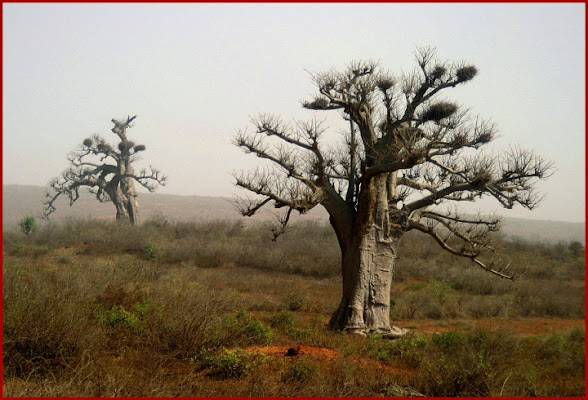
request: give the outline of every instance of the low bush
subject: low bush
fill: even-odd
[[[208,350],[203,350],[193,359],[201,368],[209,370],[211,375],[220,379],[239,378],[249,374],[252,368],[264,362],[267,358],[261,353],[247,353],[239,349],[221,349],[218,353],[214,354]]]
[[[122,326],[125,328],[133,330],[139,330],[139,326],[140,320],[134,313],[127,311],[124,307],[120,306],[114,306],[110,309],[105,311],[98,315],[98,321],[102,324],[106,325],[112,328]]]
[[[330,227],[317,224],[300,224],[273,242],[267,227],[222,221],[202,223],[166,221],[163,217],[135,227],[110,221],[76,220],[45,224],[29,238],[17,231],[4,234],[3,286],[4,302],[4,394],[19,396],[165,396],[400,396],[421,394],[435,396],[577,396],[584,393],[584,329],[522,337],[510,331],[478,332],[476,318],[584,318],[584,262],[579,244],[537,245],[504,241],[504,247],[515,262],[528,270],[517,282],[499,279],[463,260],[448,256],[426,238],[410,234],[403,239],[392,287],[391,317],[409,328],[411,319],[436,319],[435,325],[453,330],[432,335],[414,334],[392,341],[376,336],[363,338],[327,331],[328,316],[338,305],[341,287],[338,245]],[[291,346],[296,344],[334,349],[342,355],[330,361],[305,356],[267,359],[242,348],[271,344]],[[452,319],[464,320],[463,330],[456,333]],[[192,356],[204,370],[197,370],[188,363]]]
[[[151,260],[152,260],[156,259],[158,255],[158,251],[157,246],[155,243],[149,242],[148,241],[143,248],[144,254],[146,259]]]
[[[18,222],[18,226],[20,227],[21,232],[28,236],[37,231],[38,227],[36,220],[33,216],[25,216]]]
[[[246,311],[239,311],[236,315],[232,315],[225,318],[223,323],[231,337],[233,343],[248,344],[270,344],[274,336],[272,330],[260,321],[252,317]]]
[[[295,319],[292,313],[288,311],[285,311],[274,315],[269,319],[269,323],[272,328],[276,328],[285,329],[292,327],[295,323]]]
[[[74,287],[75,283],[65,284],[65,280],[73,276],[59,277],[55,272],[45,271],[41,268],[4,267],[3,272],[3,315],[4,319],[3,356],[5,374],[23,376],[39,370],[46,371],[46,360],[78,357],[85,352],[99,347],[103,337],[100,331],[93,326],[89,320],[92,308],[91,302],[80,298]],[[57,285],[62,290],[54,290]]]
[[[290,380],[305,382],[310,380],[315,379],[319,376],[320,372],[320,368],[316,360],[311,359],[307,357],[303,357],[298,360],[292,364],[288,366],[286,373],[281,376],[281,380],[286,382]]]

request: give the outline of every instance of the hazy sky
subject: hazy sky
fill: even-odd
[[[497,149],[513,144],[532,149],[556,163],[556,175],[538,186],[547,198],[532,214],[519,207],[503,215],[554,220],[585,221],[585,4],[359,4],[3,4],[3,180],[5,184],[44,185],[67,167],[66,154],[94,132],[114,141],[111,118],[138,114],[136,124],[127,134],[147,147],[140,165],[154,164],[169,176],[169,184],[157,192],[170,194],[227,196],[242,191],[234,187],[231,171],[250,168],[262,161],[245,153],[230,143],[237,130],[247,127],[250,117],[260,112],[280,113],[286,119],[312,119],[314,112],[302,109],[299,102],[316,92],[307,73],[344,67],[349,61],[363,59],[377,60],[393,73],[414,69],[413,53],[416,46],[436,46],[440,58],[470,61],[481,71],[474,81],[449,93],[452,98],[499,125],[501,136],[493,145]],[[493,202],[483,202],[485,209],[498,209]]]

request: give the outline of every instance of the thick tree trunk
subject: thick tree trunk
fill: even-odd
[[[125,206],[126,210],[130,223],[135,225],[138,224],[139,215],[138,204],[133,181],[130,179],[128,185],[120,184],[126,186],[125,197]]]
[[[123,221],[131,222],[128,210],[126,198],[122,191],[114,181],[110,183],[113,185],[107,190],[109,197],[115,207],[116,211],[116,220]]]
[[[120,175],[124,177],[120,181],[120,187],[122,194],[122,201],[125,208],[125,213],[130,223],[134,225],[138,224],[139,215],[138,204],[133,178],[128,177],[124,175],[133,176],[133,169],[131,163],[130,156],[128,153],[128,148],[125,147],[126,150],[120,152],[124,157],[123,161],[119,164]],[[129,145],[125,142],[123,142],[127,146]]]
[[[128,221],[130,222],[130,220],[127,208],[124,199],[124,195],[123,197],[120,193],[113,197],[111,195],[111,200],[113,203],[116,209],[116,218],[117,220]]]
[[[331,319],[329,325],[331,329],[361,334],[370,333],[392,334],[399,333],[397,329],[391,328],[389,315],[390,309],[390,290],[398,240],[388,241],[382,241],[377,227],[371,227],[365,235],[348,249],[342,260],[343,278],[343,293],[341,303]]]
[[[402,226],[391,222],[388,203],[387,176],[383,175],[373,179],[364,189],[360,201],[360,207],[355,219],[353,233],[345,245],[341,246],[342,258],[343,291],[341,303],[329,323],[331,329],[357,334],[378,333],[394,337],[402,336],[402,330],[390,326],[390,292],[394,262],[396,257],[399,240],[404,231]]]
[[[115,206],[117,210],[117,220],[125,220],[134,225],[138,224],[138,205],[135,196],[129,196],[125,194],[121,194],[119,199],[115,202]]]

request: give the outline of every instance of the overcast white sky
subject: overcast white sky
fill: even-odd
[[[496,149],[513,144],[532,149],[556,163],[556,174],[538,187],[547,196],[541,206],[531,213],[519,208],[502,213],[507,216],[570,221],[585,221],[585,4],[352,4],[3,4],[3,183],[8,184],[44,185],[67,167],[66,154],[94,132],[113,140],[111,118],[138,114],[136,124],[127,134],[147,147],[142,165],[154,164],[169,176],[169,184],[157,192],[170,194],[226,196],[242,192],[234,187],[230,171],[251,168],[261,160],[244,154],[230,142],[238,129],[247,127],[249,117],[261,112],[278,113],[288,120],[294,118],[310,119],[314,112],[301,109],[300,102],[315,92],[307,72],[344,67],[349,61],[363,59],[377,60],[394,74],[414,68],[413,53],[416,46],[436,46],[440,58],[469,61],[478,67],[480,74],[471,84],[453,90],[450,95],[479,115],[493,119],[500,127],[501,138],[495,142]],[[483,202],[483,207],[492,211],[494,203]]]

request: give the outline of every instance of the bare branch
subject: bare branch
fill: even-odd
[[[237,210],[244,216],[248,216],[249,217],[253,216],[256,212],[266,204],[271,201],[271,198],[267,198],[260,200],[256,200],[249,197],[237,197],[235,196],[232,201]]]
[[[298,180],[310,186],[315,186],[314,182],[309,177],[304,175],[298,168],[298,162],[299,158],[295,157],[293,153],[285,151],[285,149],[278,147],[277,154],[273,154],[269,146],[265,143],[263,141],[262,137],[248,135],[244,132],[239,132],[235,140],[235,144],[244,149],[248,153],[252,153],[261,158],[269,160],[283,169],[287,176]]]
[[[314,191],[303,184],[299,182],[286,179],[268,170],[257,169],[246,175],[242,174],[241,175],[233,174],[237,185],[257,194],[273,200],[276,208],[287,206],[303,213],[307,212],[315,206],[320,203],[320,198],[321,191],[316,189]]]
[[[126,139],[125,134],[126,129],[133,126],[130,125],[133,120],[138,116],[136,115],[132,117],[128,116],[126,120],[120,120],[114,119],[110,120],[115,124],[114,128],[112,128],[112,132],[118,135],[121,139],[121,140],[125,140]]]
[[[417,210],[447,200],[469,201],[484,195],[490,195],[497,199],[502,206],[509,209],[518,204],[529,209],[534,208],[542,199],[534,193],[534,184],[537,179],[546,179],[551,173],[553,164],[529,151],[514,148],[498,157],[482,154],[471,157],[463,157],[459,159],[449,159],[443,160],[430,159],[429,163],[439,169],[436,175],[441,182],[436,190],[407,205],[410,210]],[[413,182],[411,187],[418,188],[417,183]]]
[[[272,228],[272,230],[273,236],[272,241],[277,241],[277,238],[283,234],[286,233],[291,213],[293,209],[290,206],[284,216],[277,216],[278,225]]]
[[[436,230],[434,225],[426,225],[411,219],[409,222],[410,229],[416,229],[429,235],[445,250],[454,255],[466,258],[470,260],[486,271],[506,279],[514,281],[522,274],[518,273],[509,274],[506,272],[510,266],[510,261],[505,265],[495,269],[495,261],[491,261],[489,264],[480,260],[479,257],[483,248],[489,248],[489,244],[482,241],[481,237],[487,238],[487,235],[481,236],[470,241],[469,238],[461,233],[459,238],[463,240],[464,246],[458,250],[449,244],[450,235],[444,237]],[[460,232],[456,230],[450,233]],[[448,223],[443,225],[447,227]]]
[[[439,186],[438,184],[434,184],[429,182],[422,182],[404,177],[399,177],[396,184],[407,186],[414,189],[421,190],[426,190],[430,192],[436,192]]]
[[[42,217],[43,219],[47,219],[56,209],[54,205],[55,201],[61,196],[65,194],[69,199],[70,206],[74,204],[79,197],[79,189],[84,186],[89,187],[97,187],[103,190],[108,186],[105,180],[95,176],[88,170],[81,170],[74,168],[67,169],[69,170],[64,171],[60,178],[56,178],[50,181],[49,184],[54,193],[53,194],[47,193],[44,203],[44,211]]]
[[[310,109],[321,110],[343,109],[346,114],[357,124],[362,139],[367,147],[373,147],[377,139],[375,130],[373,129],[372,116],[374,93],[378,88],[378,83],[382,88],[392,83],[379,78],[378,64],[374,62],[351,62],[343,72],[330,71],[316,74],[311,74],[314,82],[320,93],[311,102],[303,102],[303,106]]]
[[[164,186],[167,184],[167,176],[161,173],[161,171],[151,166],[150,165],[148,170],[145,168],[141,169],[138,174],[126,174],[120,176],[131,178],[138,182],[142,186],[149,190],[151,192],[155,191],[159,185]]]

